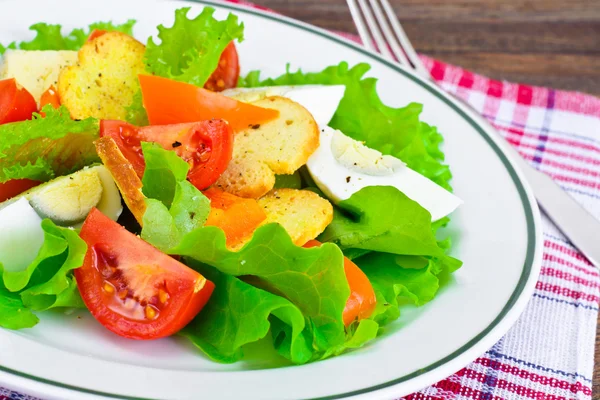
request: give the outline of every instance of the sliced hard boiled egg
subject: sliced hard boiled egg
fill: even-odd
[[[86,217],[92,208],[98,204],[103,194],[103,188],[99,177],[96,171],[92,169],[86,169],[72,175],[57,178],[37,188],[27,196],[31,205],[41,217],[50,219],[58,225],[68,226],[76,224]]]
[[[105,166],[96,166],[98,167],[93,167],[97,172],[101,182],[103,190],[103,194],[100,200],[96,206],[101,212],[112,220],[117,221],[123,210],[120,192],[111,174]]]
[[[316,184],[333,202],[338,203],[349,198],[364,187],[373,186],[391,186],[395,187],[429,211],[433,221],[440,219],[454,211],[462,202],[459,198],[425,177],[409,168],[400,160],[392,156],[384,155],[345,135],[341,132],[326,126],[321,126],[320,145],[307,162],[307,167]]]
[[[302,85],[300,86],[281,86],[250,88],[241,88],[229,89],[222,92],[225,96],[231,97],[244,102],[252,102],[260,100],[267,97],[276,96],[286,97],[300,104],[310,112],[319,126],[326,126],[331,120],[336,111],[345,91],[345,86],[341,85]]]
[[[25,87],[32,95],[39,105],[42,94],[51,86],[56,84],[59,75],[62,69],[77,62],[78,55],[77,51],[62,51],[46,50],[42,51],[34,50],[7,50],[0,60],[0,79],[15,78],[19,84]]]
[[[121,198],[117,187],[108,170],[102,165],[86,168],[67,176],[60,177],[32,189],[27,192],[0,205],[0,210],[5,209],[22,198],[26,199],[41,218],[48,218],[58,225],[63,226],[77,227],[83,222],[91,210],[96,207],[107,216],[116,221],[122,212]]]
[[[44,232],[41,227],[42,218],[36,212],[25,198],[21,198],[0,210],[0,261],[5,271],[21,271],[28,267],[36,257],[44,241]]]

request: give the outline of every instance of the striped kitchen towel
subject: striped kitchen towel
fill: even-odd
[[[544,247],[543,265],[536,290],[526,310],[512,329],[486,353],[455,374],[419,392],[405,397],[410,400],[433,399],[590,399],[592,395],[593,356],[600,295],[600,273],[568,241],[547,218],[543,215]],[[489,120],[519,151],[534,167],[552,176],[563,188],[596,217],[600,220],[600,99],[584,94],[498,81],[423,56],[424,63],[441,87],[466,101]],[[31,397],[0,388],[0,400],[35,400]],[[251,5],[240,0],[232,2]]]
[[[590,399],[592,395],[592,379],[594,363],[594,349],[600,292],[600,276],[598,270],[575,249],[546,216],[542,214],[544,237],[543,265],[534,295],[525,311],[513,328],[485,354],[457,373],[419,392],[406,397],[411,400],[428,399]],[[600,220],[600,99],[584,94],[498,81],[422,56],[426,66],[442,88],[466,101],[490,121],[521,154],[536,168],[548,174],[593,215]]]

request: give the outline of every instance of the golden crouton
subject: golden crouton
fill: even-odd
[[[261,125],[255,125],[237,133],[235,137],[233,156],[229,166],[216,183],[217,187],[225,191],[241,197],[258,198],[264,195],[275,186],[275,174],[292,174],[304,164],[319,145],[319,133],[317,124],[311,114],[299,104],[287,98],[273,96],[251,103],[260,107],[277,109],[280,113],[279,118]]]
[[[115,141],[109,137],[103,137],[94,142],[99,156],[106,168],[110,173],[118,188],[121,193],[123,199],[133,215],[140,225],[143,226],[143,217],[146,211],[146,198],[142,192],[142,183],[130,162],[123,155]]]
[[[277,189],[272,191],[265,196],[258,200],[259,204],[264,210],[267,216],[265,223],[279,223],[284,227],[296,245],[301,246],[310,240],[315,239],[331,223],[333,216],[333,207],[329,202],[313,192],[305,190],[287,189]]]
[[[109,32],[85,44],[78,53],[78,61],[76,65],[63,69],[58,79],[58,91],[61,103],[69,109],[72,119],[83,119],[90,116],[101,119],[125,119],[126,113],[126,107],[132,103],[133,95],[139,88],[138,75],[144,72],[144,59],[145,46],[133,38],[123,33],[117,32]]]

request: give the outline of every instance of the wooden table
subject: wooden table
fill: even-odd
[[[390,0],[401,19],[404,28],[418,51],[446,62],[458,65],[493,78],[590,93],[600,96],[600,0]],[[356,33],[345,0],[253,0],[258,3],[288,16],[328,29]],[[600,362],[595,365],[593,399],[600,399]],[[596,338],[596,360],[600,360],[600,330]]]

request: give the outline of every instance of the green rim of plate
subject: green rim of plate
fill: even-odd
[[[226,4],[207,0],[185,0],[192,2],[240,12],[275,21],[309,32],[337,43],[360,53],[383,64],[416,83],[440,99],[467,121],[486,141],[500,159],[511,177],[521,199],[526,217],[528,242],[524,267],[518,283],[508,301],[497,317],[482,331],[467,343],[449,355],[421,369],[393,380],[377,385],[353,391],[325,397],[315,398],[310,400],[328,400],[341,399],[376,391],[402,383],[431,371],[461,355],[472,347],[497,326],[513,307],[521,295],[532,272],[536,250],[536,235],[534,210],[526,191],[515,169],[504,153],[495,142],[479,124],[447,98],[415,76],[401,68],[396,64],[355,44],[340,38],[334,34],[308,24],[275,14],[239,5]],[[0,366],[0,370],[21,377],[62,388],[105,397],[135,400],[152,400],[144,398],[125,396],[82,388],[53,381],[31,375]]]

